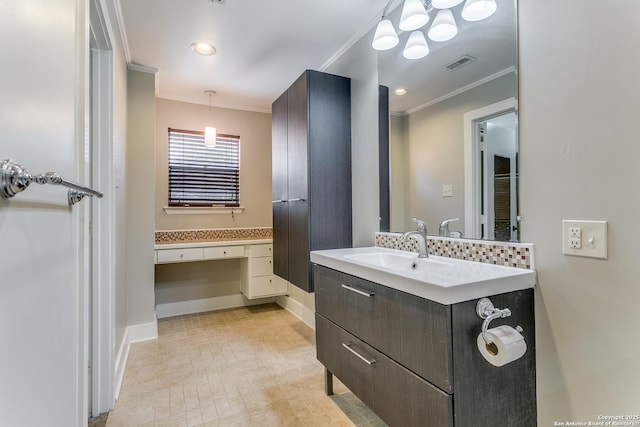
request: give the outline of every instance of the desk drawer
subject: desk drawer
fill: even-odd
[[[453,393],[451,321],[451,311],[450,306],[440,304],[321,266],[314,265],[314,275],[316,311],[336,324],[369,344],[446,392]],[[390,330],[394,333],[384,333]]]
[[[262,257],[258,258],[250,258],[250,266],[251,276],[264,276],[273,274],[273,259],[270,257]]]
[[[271,257],[273,254],[272,244],[263,244],[261,245],[253,245],[251,248],[251,257]]]
[[[212,247],[208,247],[204,248],[204,259],[214,259],[237,258],[243,258],[245,255],[244,250],[244,246],[239,245],[237,246],[230,246]]]
[[[182,249],[171,249],[157,250],[157,263],[161,264],[164,263],[182,262],[203,260],[203,248],[184,248]]]
[[[422,426],[453,427],[453,397],[435,387],[357,338],[320,315],[316,314],[317,358],[321,363],[389,425],[407,427]]]
[[[267,276],[263,276],[250,278],[249,286],[245,289],[243,289],[243,292],[247,298],[251,299],[256,298],[261,298],[286,294],[288,290],[287,286],[287,282],[279,277],[272,275]]]

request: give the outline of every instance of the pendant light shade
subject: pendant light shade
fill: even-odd
[[[462,18],[468,21],[477,21],[485,19],[492,15],[496,11],[497,7],[495,0],[467,0],[465,4],[461,13]]]
[[[408,59],[419,59],[425,57],[429,52],[429,48],[423,32],[421,31],[413,31],[410,35],[407,41],[405,48],[403,52],[403,56]]]
[[[437,14],[431,27],[428,32],[428,36],[431,40],[439,42],[450,40],[457,34],[458,30],[452,12],[448,9],[442,9]]]
[[[384,19],[379,22],[375,32],[374,39],[372,43],[372,47],[377,50],[386,50],[390,49],[394,47],[398,44],[399,40],[395,30],[391,21],[387,19]]]
[[[216,146],[217,135],[217,131],[215,127],[211,126],[205,126],[205,140],[204,145],[207,147],[212,148]],[[211,103],[211,97],[217,93],[212,90],[206,90],[205,93],[209,95],[209,104],[211,117],[210,119],[212,122],[213,111]]]
[[[432,3],[431,1],[433,7],[439,9],[448,9],[458,5],[459,4],[465,0],[432,0]]]
[[[212,148],[216,146],[217,133],[216,128],[211,126],[207,126],[206,128],[205,126],[205,146],[208,147]]]
[[[405,0],[403,7],[399,24],[399,28],[404,31],[412,31],[422,27],[429,21],[429,16],[421,0]]]

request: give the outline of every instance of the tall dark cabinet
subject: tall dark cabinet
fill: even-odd
[[[313,292],[310,258],[310,251],[352,246],[351,129],[350,79],[307,69],[272,105],[273,225],[274,273],[307,292]]]

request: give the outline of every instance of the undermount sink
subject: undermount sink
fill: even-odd
[[[517,268],[431,255],[427,258],[419,258],[417,253],[377,247],[363,247],[315,251],[311,252],[311,262],[356,276],[402,291],[444,304],[451,304],[497,294],[535,287],[535,270]]]

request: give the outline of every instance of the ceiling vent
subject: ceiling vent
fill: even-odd
[[[473,62],[477,59],[476,58],[466,54],[461,57],[446,65],[445,68],[451,71],[452,71],[456,70]]]

